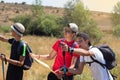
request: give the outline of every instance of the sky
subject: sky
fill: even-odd
[[[96,11],[109,12],[110,12],[114,11],[113,10],[114,5],[119,1],[120,1],[120,0],[82,0],[82,3],[83,1],[85,8],[86,6],[89,10]],[[64,7],[64,4],[68,1],[70,0],[40,0],[42,1],[42,5],[47,6],[60,7]],[[5,2],[11,2],[15,3],[16,2],[20,3],[25,2],[28,4],[32,4],[36,1],[34,0],[2,0]]]

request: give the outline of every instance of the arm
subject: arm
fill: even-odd
[[[70,53],[74,53],[78,54],[82,56],[94,56],[94,53],[91,51],[80,48],[73,48],[69,47],[66,43],[62,42],[61,44],[62,48],[64,51],[68,51]]]
[[[21,56],[20,57],[19,61],[7,58],[4,57],[6,56],[2,56],[0,57],[4,62],[6,59],[7,62],[14,65],[19,66],[21,67],[24,63],[25,57]]]
[[[7,42],[8,42],[8,38],[3,37],[5,36],[0,35],[0,41]]]
[[[94,56],[94,53],[91,51],[80,48],[74,48],[72,53],[81,54],[79,55],[86,56]]]
[[[32,53],[31,55],[34,59],[34,57],[38,59],[42,59],[49,60],[53,59],[57,54],[57,52],[53,50],[52,50],[50,54],[44,55],[37,55]]]
[[[77,60],[77,57],[73,56],[70,67],[68,68],[74,68]]]
[[[83,71],[85,63],[84,62],[80,62],[78,68],[79,69],[71,68],[73,69],[68,69],[68,73],[69,72],[73,74],[81,74]]]
[[[12,64],[17,66],[21,66],[19,67],[23,66],[25,58],[26,57],[21,56],[20,57],[19,61],[7,58],[6,57],[7,62],[11,63]]]

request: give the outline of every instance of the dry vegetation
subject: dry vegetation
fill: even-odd
[[[57,39],[57,38],[50,37],[46,37],[30,36],[27,36],[23,37],[24,40],[28,42],[34,53],[41,54],[46,54],[50,53],[51,49],[51,47],[53,44]],[[120,54],[119,56],[120,48],[119,50],[120,42],[119,44],[120,38],[117,38],[115,37],[111,34],[105,34],[100,42],[100,43],[97,44],[109,44],[114,51],[115,51],[117,59],[117,63],[118,65],[113,71],[112,69],[112,73],[113,73],[119,77],[116,79],[119,80],[120,80],[120,77],[117,75],[119,75],[120,71],[120,58],[119,60]],[[46,80],[46,77],[49,72],[49,70],[45,68],[41,65],[40,65],[35,62],[34,62],[32,67],[29,71],[25,71],[24,80]],[[89,70],[86,66],[85,69],[82,75],[78,75],[74,78],[77,78],[74,80],[81,80],[79,79],[86,80],[92,80],[92,78]],[[5,53],[7,56],[8,58],[10,51],[10,45],[6,43],[0,42],[0,52]],[[41,60],[43,61],[49,65],[50,66],[52,66],[52,64],[54,60],[47,61],[45,60]],[[0,67],[0,76],[2,76],[2,71]],[[2,80],[2,77],[0,77],[0,80]],[[3,34],[6,36],[9,36],[5,34]],[[8,67],[4,68],[7,69],[7,68]],[[0,63],[1,64],[1,61]],[[1,65],[0,66],[1,68]]]
[[[26,4],[27,5],[12,3],[13,4],[9,3],[0,3],[0,25],[11,25],[13,22],[12,23],[11,19],[18,15],[25,14],[31,14],[31,6]],[[108,30],[111,30],[112,26],[111,25],[110,16],[112,15],[108,13],[100,12],[92,11],[92,14],[91,14],[94,20],[97,22],[98,26],[101,30],[106,30],[104,31]],[[48,13],[48,14],[52,14],[60,16],[63,16],[64,14],[64,9],[62,8],[50,7],[48,6],[44,8],[44,11]]]
[[[118,66],[113,70],[112,71],[114,74],[118,76],[117,80],[120,80],[119,74],[120,72],[120,58],[119,60],[120,54],[119,55],[120,49],[120,38],[118,38],[114,37],[111,33],[106,33],[106,31],[108,31],[112,29],[111,23],[110,20],[110,14],[106,13],[98,12],[92,12],[92,15],[93,17],[96,21],[100,29],[104,31],[103,32],[104,35],[102,39],[99,44],[106,44],[110,45],[113,50],[115,51],[117,59],[117,62]],[[0,25],[10,25],[12,24],[11,19],[17,15],[21,15],[21,13],[28,14],[32,13],[31,12],[30,7],[29,5],[13,4],[1,4],[0,2]],[[23,37],[23,39],[28,42],[32,49],[34,53],[41,54],[46,54],[50,53],[51,47],[53,44],[57,39],[58,38],[50,37],[46,37],[30,36],[27,36]],[[49,71],[41,65],[38,64],[34,62],[33,66],[32,66],[31,70],[27,71],[25,71],[24,80],[46,80],[46,77]],[[92,80],[90,72],[88,68],[86,66],[84,73],[82,75],[78,76],[77,75],[75,80]],[[51,14],[51,13],[53,14],[62,16],[64,11],[63,9],[47,7],[45,9],[46,13],[47,12]],[[10,49],[10,45],[6,43],[4,43],[0,41],[0,52],[5,53],[9,58]],[[42,60],[45,62],[50,66],[51,66],[54,60],[48,61]],[[2,68],[0,64],[0,80],[2,80]],[[1,34],[7,37],[7,36],[11,36],[9,35],[4,33],[0,33]],[[5,70],[7,70],[7,67],[5,67]],[[1,60],[0,63],[1,65]]]

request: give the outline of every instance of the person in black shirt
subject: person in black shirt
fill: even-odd
[[[11,33],[12,31],[12,36],[15,37],[10,39],[3,37],[4,36],[0,35],[0,41],[7,42],[11,44],[11,51],[10,58],[6,58],[3,56],[0,57],[2,60],[5,60],[9,63],[7,71],[6,80],[22,80],[23,76],[23,70],[22,66],[23,66],[25,60],[26,50],[26,46],[27,45],[23,44],[22,39],[23,34],[25,31],[25,30],[24,26],[20,23],[15,23],[15,24],[11,26],[12,30]]]

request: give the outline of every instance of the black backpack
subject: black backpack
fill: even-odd
[[[33,60],[30,56],[31,53],[32,55],[32,51],[28,45],[23,41],[21,41],[21,43],[26,45],[26,51],[25,60],[23,66],[22,65],[23,70],[29,70],[31,68],[33,61]],[[18,49],[19,52],[19,48],[22,46],[19,46]]]
[[[101,63],[100,61],[96,60],[91,56],[91,59],[94,61],[92,62],[97,62],[98,63],[103,67],[105,67],[109,70],[113,69],[116,65],[115,60],[116,62],[115,54],[111,48],[107,45],[103,45],[99,46],[96,46],[102,53],[105,60],[106,64]]]

